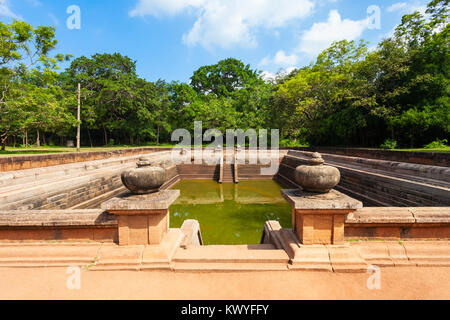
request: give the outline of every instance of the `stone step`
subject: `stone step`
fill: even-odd
[[[104,192],[102,185],[111,184],[114,189],[121,186],[120,177],[120,172],[125,169],[122,165],[113,169],[105,170],[99,170],[88,175],[78,176],[67,179],[54,181],[44,185],[37,185],[31,188],[24,190],[19,190],[8,193],[4,193],[0,195],[0,209],[35,209],[43,206],[49,198],[52,203],[60,201],[56,197],[61,196],[61,199],[71,196],[79,196],[82,203],[89,199],[83,199],[83,195],[77,191],[88,193],[84,196],[91,197],[97,196],[90,190],[81,191],[87,187],[93,187],[97,186],[99,188],[98,193]],[[42,202],[42,204],[33,202]]]
[[[138,156],[132,156],[134,157],[129,157],[109,159],[86,162],[87,163],[75,163],[60,165],[49,167],[38,168],[16,171],[0,173],[0,185],[4,185],[8,187],[19,184],[22,186],[27,183],[39,180],[39,181],[43,181],[47,179],[51,179],[57,176],[64,176],[70,174],[76,174],[113,166],[123,163],[136,161]]]
[[[1,188],[1,192],[8,192],[25,188],[39,184],[49,183],[58,179],[60,180],[74,176],[78,176],[101,170],[106,170],[110,168],[123,166],[128,167],[134,165],[138,158],[145,155],[136,155],[136,156],[103,160],[93,161],[85,163],[78,163],[54,166],[55,167],[47,167],[2,173],[0,173],[0,187],[2,184],[6,186]],[[157,153],[152,156],[155,157]]]
[[[203,246],[192,246],[185,249],[178,250],[175,254],[173,262],[178,263],[229,263],[233,264],[250,263],[273,263],[288,264],[289,258],[284,250],[279,250],[269,243],[268,245],[252,245],[230,246],[221,245]]]
[[[0,245],[0,267],[19,267],[23,268],[32,267],[64,267],[69,266],[88,267],[94,264],[100,248],[100,244],[92,245],[84,245],[80,244],[68,245],[42,245],[25,245]]]

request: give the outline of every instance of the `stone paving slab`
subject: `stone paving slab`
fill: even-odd
[[[412,208],[410,209],[417,223],[450,223],[450,207],[424,207],[420,208]]]
[[[121,270],[131,270],[136,271],[161,269],[177,271],[252,271],[275,270],[292,270],[342,272],[366,272],[369,265],[376,265],[382,267],[450,267],[450,241],[361,242],[338,246],[328,245],[298,246],[292,259],[283,251],[269,245],[251,246],[198,246],[180,249],[183,236],[179,229],[171,229],[161,246],[120,246],[112,244],[93,244],[69,243],[0,244],[0,268],[38,268],[79,266],[94,271]]]
[[[350,197],[335,190],[331,190],[330,192],[324,194],[314,193],[304,191],[300,191],[297,189],[284,189],[280,191],[282,195],[294,209],[314,210],[333,209],[339,210],[342,209],[359,209],[363,207],[361,202]]]
[[[348,215],[345,222],[347,223],[370,224],[374,224],[378,223],[383,224],[408,224],[408,223],[412,224],[416,222],[416,221],[411,211],[407,208],[387,207],[389,208],[384,207],[382,208],[374,207],[372,208],[363,208],[356,211]]]
[[[407,255],[406,251],[404,247],[401,243],[397,242],[398,243],[393,242],[393,243],[387,243],[389,254],[393,262],[395,267],[402,266],[411,266],[412,264],[409,259]]]
[[[333,271],[328,250],[325,245],[312,245],[310,246],[302,246],[295,251],[295,255],[290,264],[289,269],[299,270],[322,271]]]
[[[442,243],[441,244],[437,243],[430,244],[425,242],[420,242],[416,243],[410,242],[406,242],[402,245],[404,245],[407,256],[411,263],[420,266],[444,266],[442,267],[450,266],[450,245]]]
[[[375,265],[382,267],[388,267],[386,266],[392,267],[394,266],[394,262],[391,257],[389,253],[389,249],[387,244],[383,243],[375,243],[367,242],[360,245],[357,244],[353,246],[361,257],[370,264]]]
[[[100,244],[90,245],[84,245],[80,244],[74,245],[47,245],[43,244],[39,245],[6,245],[0,244],[0,267],[16,267],[20,268],[25,267],[45,267],[86,266],[90,265],[95,262],[97,256],[101,246]]]
[[[120,211],[135,211],[158,210],[166,210],[172,203],[176,201],[180,194],[180,190],[162,190],[156,193],[141,195],[135,195],[128,192],[118,197],[114,198],[102,203],[101,208],[109,212]]]
[[[173,269],[172,260],[174,256],[177,249],[180,248],[182,242],[185,236],[183,232],[179,229],[170,229],[166,236],[163,240],[160,245],[148,246],[145,247],[143,252],[141,266],[141,270],[162,270],[160,269],[168,270]]]
[[[115,270],[132,270],[139,271],[142,259],[142,255],[144,250],[144,246],[129,246],[123,247],[115,245],[106,245],[101,248],[99,253],[98,258],[95,264],[90,270],[94,271]]]
[[[355,249],[348,245],[338,246],[332,246],[328,245],[326,246],[330,256],[330,261],[334,272],[366,272],[369,265],[358,253]]]

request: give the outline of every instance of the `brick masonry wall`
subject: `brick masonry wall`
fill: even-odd
[[[450,167],[450,153],[421,152],[405,151],[396,151],[386,150],[370,149],[348,148],[326,147],[308,147],[306,148],[299,147],[295,148],[280,148],[286,150],[297,150],[333,154],[340,155],[373,159],[385,160],[419,164]]]
[[[122,157],[145,153],[150,153],[173,150],[170,148],[136,148],[132,149],[127,149],[103,151],[76,153],[68,153],[48,154],[24,156],[16,156],[0,157],[0,172],[4,172],[52,166],[72,163],[107,159],[114,157]]]
[[[335,188],[363,202],[365,206],[403,206],[407,207],[422,206],[450,206],[450,190],[444,187],[415,181],[413,176],[410,180],[396,178],[391,176],[387,170],[383,175],[365,171],[363,167],[356,169],[339,167],[341,174],[341,183]],[[280,166],[278,179],[294,185],[295,169],[297,166],[306,164],[306,158],[289,155],[284,157]]]

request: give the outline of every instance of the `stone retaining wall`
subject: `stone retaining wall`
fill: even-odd
[[[7,210],[35,210],[87,208],[95,207],[99,202],[107,200],[106,198],[115,196],[117,192],[124,191],[120,177],[123,170],[134,167],[138,158],[143,155],[137,154],[130,157],[123,157],[80,163],[75,163],[50,167],[0,173],[0,209]],[[156,161],[169,159],[170,152],[158,152],[146,156]],[[169,172],[170,179],[177,174],[175,165]]]
[[[131,149],[126,149],[102,151],[75,153],[67,153],[47,154],[23,156],[16,156],[0,157],[0,172],[12,171],[46,167],[72,163],[90,161],[101,160],[116,157],[122,157],[148,153],[172,150],[171,148],[135,148]]]
[[[117,224],[117,218],[100,210],[20,210],[8,211],[0,210],[0,241],[5,242],[61,241],[92,242],[117,242],[118,237]]]
[[[370,149],[348,148],[326,147],[291,147],[289,148],[281,148],[284,149],[297,150],[332,154],[363,158],[384,160],[429,165],[450,167],[450,153],[421,152],[407,151],[396,151],[388,150]]]
[[[118,226],[117,217],[109,214],[100,209],[93,210],[18,210],[10,211],[0,210],[0,242],[52,241],[109,242],[117,242],[117,230]],[[365,240],[450,240],[450,207],[432,208],[419,207],[401,208],[369,208],[358,209],[346,217],[345,224],[345,241]],[[200,224],[197,229],[201,228]]]
[[[402,208],[390,207],[388,208],[364,208],[348,215],[345,221],[345,236],[347,240],[359,240],[363,239],[378,240],[399,240],[403,239],[414,240],[446,240],[450,239],[450,207],[429,208],[419,207]]]
[[[450,206],[450,169],[443,167],[401,163],[389,161],[374,160],[322,154],[327,164],[337,167],[341,173],[341,181],[336,189],[361,201],[367,206],[401,206],[405,207],[424,206]],[[288,185],[295,187],[294,177],[297,166],[306,164],[311,152],[297,151],[291,151],[283,158],[277,179]]]

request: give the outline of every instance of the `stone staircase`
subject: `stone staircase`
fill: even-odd
[[[234,169],[232,164],[224,163],[223,166],[223,175],[222,182],[225,183],[233,183],[234,181]]]
[[[260,245],[244,245],[230,246],[222,245],[200,246],[189,246],[185,249],[181,249],[177,250],[172,261],[176,270],[193,271],[191,270],[202,271],[239,271],[262,270],[287,270],[287,266],[289,258],[285,251],[277,249],[271,244],[264,244]]]
[[[55,166],[0,173],[0,210],[47,210],[91,207],[99,201],[90,201],[101,196],[100,202],[105,197],[115,196],[117,192],[124,192],[120,177],[121,171],[135,166],[136,160],[143,155],[137,155],[130,157],[124,157]],[[146,157],[155,158],[169,156],[168,152],[152,154]]]
[[[450,206],[450,169],[446,167],[441,167],[361,158],[324,154],[323,157],[327,164],[337,167],[341,173],[341,182],[335,189],[364,202],[364,206],[405,207],[442,206]],[[296,187],[294,180],[295,168],[299,165],[305,164],[311,153],[299,151],[290,151],[288,155],[284,157],[280,167],[277,179],[289,186]]]

